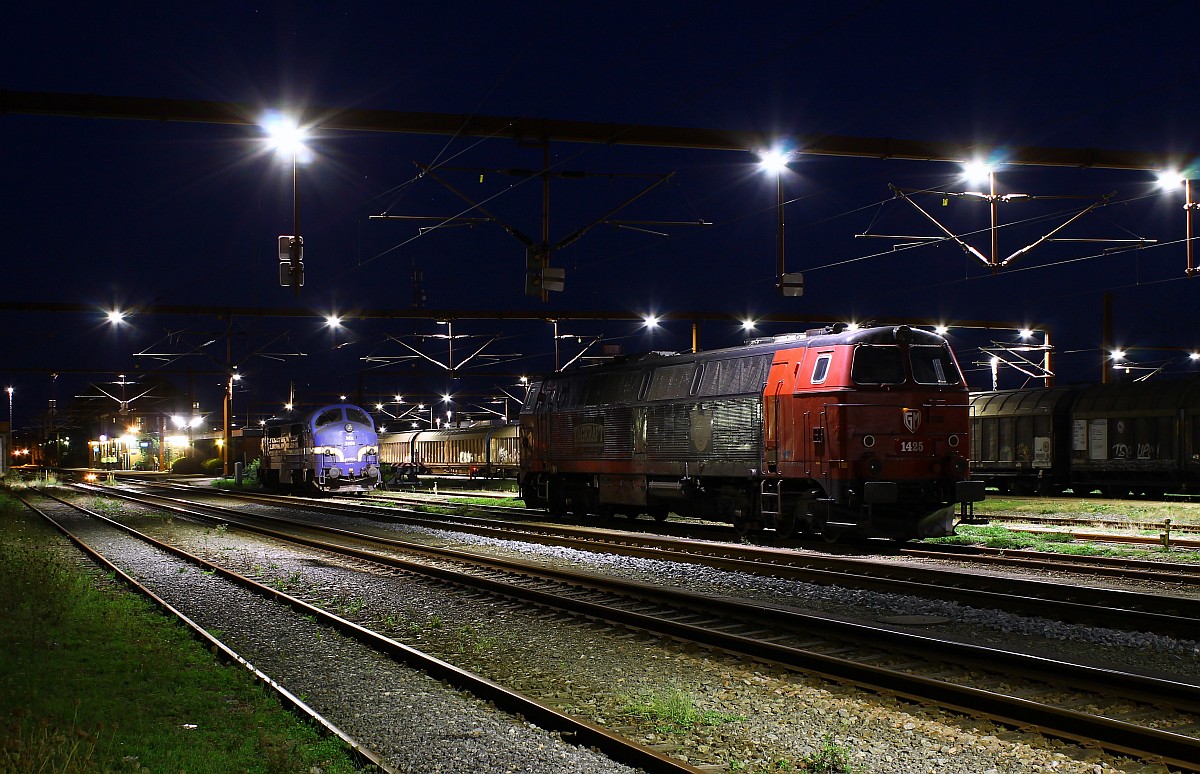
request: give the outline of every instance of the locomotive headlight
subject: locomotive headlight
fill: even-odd
[[[881,460],[877,458],[872,458],[867,461],[866,466],[867,473],[873,476],[878,476],[882,471],[883,465]]]
[[[967,469],[967,460],[960,456],[956,456],[953,462],[953,468],[956,473],[961,474],[965,473]]]
[[[336,467],[332,467],[327,470],[327,477],[335,479],[339,478],[341,475],[341,471]]]

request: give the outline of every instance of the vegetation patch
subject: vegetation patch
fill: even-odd
[[[56,473],[49,471],[37,471],[31,472],[8,469],[0,480],[0,486],[14,490],[51,488],[59,486],[60,482]]]
[[[521,508],[525,507],[525,501],[518,498],[486,497],[453,497],[447,498],[447,502],[457,504],[487,508],[492,507],[514,507]]]
[[[257,458],[244,467],[240,485],[235,477],[222,477],[214,480],[213,486],[219,489],[258,489],[260,485],[260,479],[259,475],[261,459]]]
[[[1200,563],[1200,554],[1194,551],[1182,550],[1168,550],[1163,546],[1124,546],[1076,540],[1071,534],[1058,532],[1036,533],[1010,529],[995,525],[959,525],[954,536],[942,538],[930,538],[921,542],[932,544],[979,546],[1010,550],[1024,550],[1084,556],[1108,556],[1122,558],[1168,559],[1173,562],[1186,563]]]
[[[1069,533],[1034,533],[1011,530],[1002,526],[988,525],[984,526],[970,525],[958,525],[955,536],[926,539],[925,543],[960,545],[981,545],[992,548],[1038,550],[1055,550],[1051,546],[1060,546],[1075,540]]]
[[[849,750],[836,742],[830,734],[826,734],[817,750],[805,758],[803,762],[803,770],[815,774],[849,774],[852,770]]]
[[[741,716],[709,710],[698,709],[692,696],[678,688],[660,691],[646,692],[625,702],[620,710],[627,715],[647,720],[655,725],[655,730],[664,733],[684,733],[699,725],[712,726],[743,720]]]
[[[1055,516],[1064,518],[1095,519],[1134,523],[1162,523],[1169,518],[1173,525],[1185,525],[1200,526],[1200,503],[1176,501],[1115,500],[1095,500],[1083,498],[1011,499],[989,496],[985,506],[979,506],[997,518],[1019,519],[1023,516]]]
[[[70,555],[51,548],[59,543],[52,530],[28,516],[25,507],[7,495],[0,495],[0,770],[8,772],[185,771],[194,774],[207,772],[352,771],[356,769],[340,740],[320,736],[314,728],[288,712],[242,668],[218,663],[180,624],[160,614],[150,602],[80,567]]]

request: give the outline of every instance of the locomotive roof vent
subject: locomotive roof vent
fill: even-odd
[[[806,336],[811,335],[809,331],[804,334],[792,333],[756,338],[745,341],[747,345],[789,342],[797,340]]]
[[[839,334],[843,332],[848,328],[848,324],[843,322],[839,322],[834,324],[820,328],[809,329],[805,331],[805,336],[811,337],[815,336],[835,334]]]

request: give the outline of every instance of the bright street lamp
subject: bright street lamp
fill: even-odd
[[[1161,172],[1158,178],[1158,184],[1163,188],[1169,190],[1176,189],[1182,184],[1184,188],[1185,200],[1184,206],[1186,221],[1186,237],[1185,241],[1187,262],[1185,274],[1191,276],[1200,272],[1200,268],[1195,267],[1193,252],[1193,212],[1200,207],[1200,203],[1192,201],[1191,179],[1187,176],[1194,173],[1185,173],[1172,170]]]
[[[777,222],[776,226],[777,256],[777,284],[783,296],[800,296],[803,291],[803,279],[801,273],[787,274],[785,267],[785,229],[783,183],[784,176],[792,159],[792,154],[778,149],[770,149],[759,153],[759,167],[764,173],[775,176],[776,188],[776,206]]]
[[[230,442],[232,411],[233,385],[235,381],[240,381],[243,376],[234,369],[227,378],[224,400],[224,414],[222,450],[223,468],[223,475],[227,477],[231,476],[231,446]]]
[[[279,115],[273,115],[263,119],[262,126],[267,132],[270,146],[276,150],[277,155],[283,158],[290,158],[292,169],[293,195],[293,233],[288,243],[288,256],[289,260],[288,277],[296,296],[299,296],[303,280],[302,248],[303,242],[299,221],[300,209],[298,178],[298,166],[301,161],[308,162],[311,158],[311,152],[304,143],[307,136],[307,128],[301,126],[293,119]]]

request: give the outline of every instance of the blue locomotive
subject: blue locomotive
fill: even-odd
[[[381,479],[378,436],[371,416],[362,408],[349,404],[335,404],[319,408],[301,417],[270,420],[264,427],[260,477],[267,488],[289,487],[313,491],[345,493],[367,492],[379,486]]]

